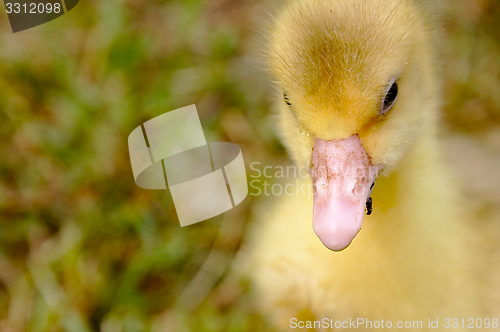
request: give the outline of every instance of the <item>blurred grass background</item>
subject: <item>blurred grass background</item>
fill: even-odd
[[[208,141],[230,141],[241,146],[247,166],[256,161],[266,165],[286,164],[286,154],[276,138],[269,112],[273,91],[254,50],[258,36],[256,23],[266,11],[264,1],[196,0],[160,1],[118,0],[96,1],[82,0],[71,12],[47,24],[16,34],[11,34],[6,14],[0,5],[0,225],[0,331],[103,331],[107,332],[164,331],[269,331],[268,327],[252,303],[249,285],[232,273],[231,266],[251,218],[251,210],[258,198],[249,196],[239,207],[224,215],[186,228],[180,228],[169,192],[143,190],[133,182],[126,137],[140,124],[167,111],[196,103]],[[500,5],[494,0],[443,0],[439,2],[445,34],[443,45],[446,106],[444,124],[449,131],[475,136],[498,131],[500,118]]]

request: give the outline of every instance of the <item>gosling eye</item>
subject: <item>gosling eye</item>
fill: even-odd
[[[398,84],[398,80],[397,79],[392,82],[392,84],[389,89],[385,93],[383,102],[381,104],[379,115],[383,115],[387,114],[396,102],[398,100],[399,92]]]
[[[292,104],[291,103],[286,92],[284,90],[284,99],[286,104],[287,104],[290,108]]]

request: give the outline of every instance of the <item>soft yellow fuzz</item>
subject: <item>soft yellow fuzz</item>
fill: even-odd
[[[271,30],[267,55],[271,74],[275,79],[279,89],[287,92],[297,121],[281,97],[278,106],[282,119],[281,125],[285,143],[298,163],[308,165],[314,137],[326,140],[346,138],[357,132],[374,163],[384,163],[386,172],[392,171],[414,140],[426,130],[432,130],[436,123],[439,100],[436,91],[438,87],[431,48],[430,32],[424,19],[413,2],[402,0],[305,0],[293,2],[281,12]],[[391,79],[399,76],[400,90],[400,99],[388,117],[378,117],[378,111],[384,89]],[[311,134],[308,140],[296,135],[298,130],[293,127],[303,129]],[[301,147],[309,146],[308,152]]]
[[[442,328],[444,318],[473,318],[498,317],[487,304],[496,302],[489,295],[495,293],[486,282],[483,254],[479,252],[477,229],[473,228],[448,168],[441,161],[436,135],[439,116],[439,86],[433,51],[433,31],[417,5],[408,0],[299,0],[291,3],[278,15],[270,31],[267,58],[280,95],[277,103],[280,131],[283,141],[298,166],[310,166],[313,143],[316,137],[326,140],[346,138],[357,133],[374,164],[384,164],[384,173],[376,182],[373,193],[374,209],[372,216],[365,216],[363,229],[344,252],[334,253],[325,248],[312,231],[312,198],[302,195],[279,197],[259,215],[260,220],[247,244],[247,267],[254,284],[258,303],[264,313],[270,316],[273,322],[285,330],[290,329],[290,319],[299,316],[320,319],[325,317],[337,320],[362,318],[393,321],[422,320],[427,331],[428,319],[440,318]],[[378,112],[384,88],[393,77],[399,77],[400,98],[389,114],[379,117]],[[292,112],[282,99],[282,91],[286,91],[292,106]],[[309,136],[302,135],[300,130],[309,132]]]

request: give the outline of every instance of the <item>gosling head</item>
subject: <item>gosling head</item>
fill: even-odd
[[[310,167],[315,190],[313,228],[320,240],[331,250],[340,251],[348,246],[360,230],[373,183],[378,174],[388,174],[397,168],[418,136],[433,127],[437,117],[437,87],[430,48],[431,33],[424,18],[414,3],[409,0],[297,0],[284,9],[275,20],[269,35],[268,64],[280,93],[279,101],[281,134],[291,155],[298,165]]]

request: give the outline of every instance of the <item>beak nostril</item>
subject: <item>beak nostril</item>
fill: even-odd
[[[356,179],[349,179],[346,185],[346,191],[348,195],[355,195],[355,190],[357,182]]]

